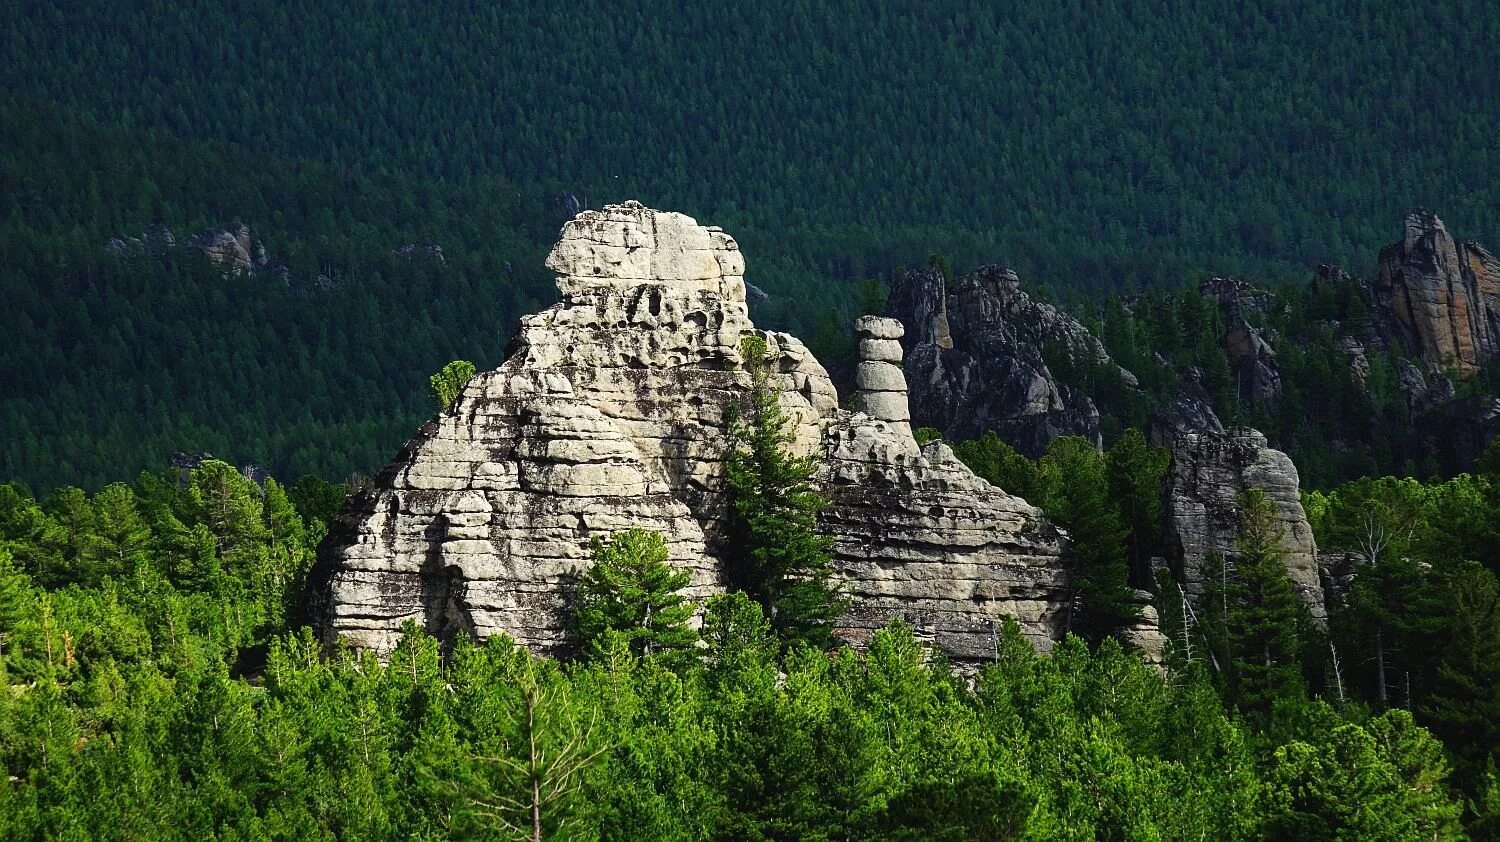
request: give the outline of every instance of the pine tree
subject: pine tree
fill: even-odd
[[[1139,429],[1131,428],[1126,430],[1106,455],[1109,491],[1129,531],[1127,538],[1132,575],[1140,582],[1150,581],[1150,559],[1155,553],[1160,541],[1160,511],[1163,479],[1170,460],[1168,452],[1163,449],[1151,447]]]
[[[1234,560],[1234,576],[1228,577],[1225,596],[1227,606],[1224,631],[1232,672],[1231,694],[1243,709],[1268,712],[1276,699],[1302,699],[1305,690],[1301,672],[1301,658],[1310,621],[1305,607],[1293,591],[1286,572],[1275,507],[1259,490],[1250,490],[1240,497],[1241,525]]]
[[[464,360],[454,360],[445,365],[440,371],[428,378],[440,411],[445,411],[450,407],[464,387],[474,376],[476,369],[474,363]]]
[[[1095,644],[1132,623],[1138,613],[1129,579],[1125,541],[1129,532],[1111,498],[1104,459],[1091,442],[1077,437],[1054,438],[1039,465],[1044,488],[1043,507],[1056,522],[1069,532],[1072,564],[1074,599],[1068,618],[1068,629]]]
[[[613,535],[607,542],[595,539],[592,549],[594,563],[579,584],[574,628],[587,655],[600,655],[608,632],[623,634],[631,651],[639,655],[653,656],[672,666],[685,666],[693,662],[697,636],[689,624],[694,609],[679,593],[690,581],[689,572],[669,565],[667,544],[659,533],[633,528]]]
[[[137,508],[134,492],[124,483],[112,483],[93,497],[92,504],[94,515],[94,528],[88,554],[92,565],[100,575],[122,575],[128,573],[141,558],[149,543],[151,536],[149,527]]]
[[[843,601],[831,579],[831,540],[817,531],[817,516],[827,502],[811,483],[815,468],[812,459],[791,455],[787,450],[792,441],[788,418],[780,406],[778,393],[770,384],[773,365],[764,339],[752,336],[743,341],[741,350],[752,379],[748,404],[742,412],[731,410],[729,421],[731,445],[725,461],[725,485],[731,507],[729,551],[732,582],[759,603],[783,643],[804,642],[823,649],[832,644],[833,623],[843,610]]]
[[[1447,642],[1438,661],[1435,687],[1423,707],[1424,721],[1447,742],[1458,761],[1458,779],[1472,791],[1477,790],[1487,770],[1500,765],[1500,579],[1476,562],[1466,562],[1450,575],[1447,587],[1449,618],[1445,628]]]

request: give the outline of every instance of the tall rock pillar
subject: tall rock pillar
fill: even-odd
[[[910,414],[905,376],[900,366],[904,351],[899,341],[904,336],[904,327],[897,319],[862,315],[856,320],[855,329],[859,343],[859,361],[856,373],[855,409],[876,420],[888,422],[902,434],[910,435]]]

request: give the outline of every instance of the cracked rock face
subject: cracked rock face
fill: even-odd
[[[1027,456],[1039,457],[1053,438],[1066,435],[1082,436],[1100,445],[1099,412],[1089,397],[1059,381],[1044,360],[1043,349],[1051,347],[1077,365],[1113,365],[1102,344],[1082,325],[1050,305],[1033,300],[1020,290],[1020,281],[1011,269],[989,266],[956,280],[948,291],[941,271],[932,268],[909,272],[893,286],[886,311],[908,325],[904,343],[912,413],[915,423],[935,428],[953,440],[974,439],[992,430]],[[1125,382],[1135,384],[1135,377],[1121,369]]]
[[[1168,475],[1164,503],[1167,539],[1176,578],[1194,599],[1203,595],[1210,554],[1233,560],[1235,555],[1240,519],[1239,494],[1250,489],[1259,489],[1276,508],[1285,563],[1293,588],[1318,622],[1324,622],[1327,616],[1319,577],[1316,544],[1300,500],[1298,472],[1288,456],[1269,447],[1263,434],[1249,428],[1231,428],[1223,433],[1188,433],[1177,436],[1171,445],[1172,461]]]
[[[1380,274],[1374,290],[1376,322],[1389,339],[1398,339],[1420,354],[1430,371],[1439,372],[1454,369],[1465,379],[1500,351],[1500,261],[1475,242],[1455,242],[1440,219],[1430,211],[1416,210],[1405,216],[1402,240],[1383,249],[1379,256]]]
[[[372,484],[350,500],[324,543],[314,575],[312,613],[325,643],[342,638],[361,648],[388,653],[408,619],[447,640],[462,631],[481,637],[504,632],[543,654],[564,650],[571,581],[590,564],[589,541],[636,525],[665,535],[672,562],[692,572],[687,596],[698,600],[722,589],[722,458],[728,446],[724,410],[747,401],[751,380],[739,351],[743,337],[763,337],[777,366],[772,381],[793,424],[793,450],[819,459],[819,479],[831,497],[822,525],[835,538],[835,567],[853,601],[839,634],[857,644],[894,618],[905,619],[958,662],[990,658],[998,622],[1011,615],[1043,646],[1056,637],[1069,590],[1061,537],[1031,505],[976,478],[941,442],[918,448],[909,426],[899,321],[863,319],[857,412],[842,411],[824,369],[795,337],[756,330],[746,311],[743,259],[733,238],[679,214],[657,212],[633,202],[580,213],[564,227],[546,265],[557,272],[561,303],[523,320],[512,354],[499,368],[475,376],[451,407],[426,424]]]

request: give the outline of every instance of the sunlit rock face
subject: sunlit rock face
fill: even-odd
[[[540,653],[564,652],[573,578],[589,565],[590,541],[636,525],[664,534],[674,563],[692,572],[688,596],[699,600],[724,588],[722,464],[728,445],[726,409],[746,403],[752,382],[740,349],[744,337],[762,337],[774,358],[772,383],[791,422],[792,450],[817,460],[817,477],[831,500],[821,523],[834,539],[835,566],[852,603],[838,633],[855,644],[898,617],[959,662],[991,658],[998,626],[1013,616],[1027,635],[1045,646],[1062,632],[1069,595],[1063,538],[1033,506],[977,478],[939,441],[920,448],[911,433],[900,340],[904,328],[893,318],[860,322],[862,356],[854,411],[842,410],[826,371],[796,338],[755,328],[746,307],[743,258],[733,237],[688,218],[631,202],[580,213],[565,225],[546,264],[556,272],[561,302],[523,320],[507,362],[472,379],[451,407],[423,426],[373,482],[350,500],[321,550],[313,584],[312,612],[323,637],[385,654],[395,645],[407,620],[439,636],[507,634]]]
[[[1402,239],[1384,248],[1379,255],[1380,273],[1373,290],[1375,324],[1390,339],[1398,340],[1417,352],[1432,372],[1455,371],[1465,379],[1500,351],[1500,262],[1477,242],[1455,241],[1437,215],[1427,210],[1415,210],[1405,216]]]

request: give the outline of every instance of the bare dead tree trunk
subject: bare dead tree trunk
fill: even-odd
[[[1345,694],[1341,671],[1341,666],[1336,648],[1330,639],[1329,645],[1332,661],[1333,671],[1335,683],[1335,687],[1340,703],[1343,704],[1347,701]]]

